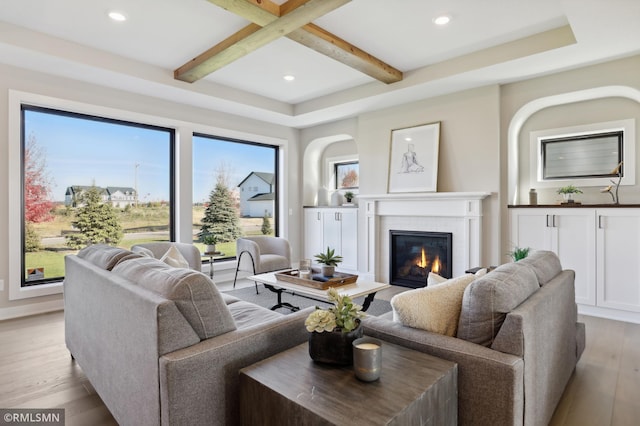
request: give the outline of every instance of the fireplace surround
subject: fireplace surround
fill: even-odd
[[[362,251],[360,251],[360,275],[365,279],[390,283],[389,270],[390,248],[389,231],[396,229],[431,232],[444,232],[452,234],[452,276],[463,275],[465,270],[481,265],[483,200],[492,194],[485,192],[443,192],[437,193],[377,194],[360,194],[358,198],[361,212],[365,215],[362,227]]]

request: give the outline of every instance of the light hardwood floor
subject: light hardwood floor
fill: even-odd
[[[65,408],[66,425],[112,425],[116,423],[76,363],[71,360],[64,342],[64,324],[62,311],[47,314],[0,322],[0,408]],[[587,338],[587,347],[568,386],[550,425],[610,426],[640,425],[640,325],[582,316],[580,320],[586,322]]]

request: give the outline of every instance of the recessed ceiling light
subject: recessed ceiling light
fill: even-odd
[[[295,80],[295,76],[288,74],[290,75],[284,75],[283,79],[287,81],[291,81]]]
[[[439,16],[434,18],[433,20],[434,24],[441,26],[447,25],[451,20],[451,17],[448,15],[441,15]]]
[[[113,20],[119,22],[123,22],[127,20],[127,18],[125,14],[121,12],[117,11],[110,11],[108,14],[109,17]]]

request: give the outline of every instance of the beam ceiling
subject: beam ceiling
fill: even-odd
[[[247,54],[282,36],[287,37],[387,84],[403,80],[402,72],[396,69],[353,45],[310,22],[315,19],[347,3],[352,0],[290,0],[282,5],[278,5],[269,0],[207,0],[252,22],[247,26],[198,56],[174,71],[174,78],[188,82],[194,82]]]

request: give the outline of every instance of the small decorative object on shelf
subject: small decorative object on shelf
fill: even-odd
[[[621,161],[617,166],[611,173],[611,174],[619,176],[617,182],[613,180],[609,180],[612,184],[601,190],[601,192],[608,192],[611,196],[614,204],[619,204],[619,196],[618,192],[622,177],[622,168],[623,162]]]
[[[326,253],[319,253],[314,256],[319,264],[322,264],[322,274],[327,277],[333,276],[335,272],[335,267],[343,260],[341,256],[335,254],[335,249],[330,249],[332,248],[328,247]]]
[[[344,193],[344,197],[349,204],[353,202],[352,201],[354,197],[354,193],[350,191],[348,191]]]
[[[564,200],[561,204],[580,204],[575,202],[574,198],[574,194],[581,194],[582,192],[581,190],[573,185],[568,185],[557,190],[557,193],[562,195]]]
[[[335,288],[330,288],[327,292],[329,301],[335,305],[327,309],[318,308],[308,316],[305,322],[306,329],[310,332],[309,341],[309,354],[313,361],[339,365],[350,365],[353,361],[353,341],[362,336],[363,330],[360,324],[360,319],[366,315],[362,310],[362,306],[355,304],[349,296],[339,294]]]
[[[535,189],[533,187],[529,192],[529,204],[532,205],[537,205],[537,193]]]

